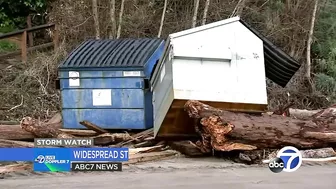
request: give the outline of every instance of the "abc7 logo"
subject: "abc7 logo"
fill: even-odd
[[[293,172],[295,171],[301,166],[302,162],[302,156],[299,150],[293,147],[285,147],[279,151],[276,158],[272,159],[269,163],[269,168],[272,172],[277,173],[284,171],[285,172]]]

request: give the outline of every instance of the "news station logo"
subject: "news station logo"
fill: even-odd
[[[270,170],[275,173],[279,173],[283,171],[286,172],[293,172],[299,169],[302,163],[302,155],[298,149],[294,147],[288,146],[283,148],[277,153],[277,157],[271,160],[270,161],[268,165]]]
[[[39,155],[35,160],[36,163],[44,163],[45,161],[45,159],[43,155]]]
[[[41,163],[56,164],[62,164],[69,163],[69,160],[62,160],[56,159],[56,156],[54,155],[48,155],[44,156],[42,155],[38,155],[38,156],[35,160],[36,163]]]

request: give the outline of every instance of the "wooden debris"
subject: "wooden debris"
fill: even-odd
[[[94,131],[90,130],[84,130],[68,129],[58,129],[62,132],[72,135],[80,137],[89,137],[96,136],[98,133]]]
[[[190,141],[176,141],[174,142],[170,142],[169,144],[171,148],[182,153],[183,154],[187,156],[197,157],[198,156],[203,156],[211,153],[205,153],[200,150],[198,146]]]
[[[13,140],[0,139],[0,148],[22,148],[20,147],[25,148],[32,148],[34,147],[34,143],[32,142],[17,141]]]
[[[163,145],[158,145],[156,146],[149,147],[137,148],[129,148],[129,152],[130,156],[132,154],[144,153],[158,151],[164,147]]]
[[[140,139],[148,138],[149,136],[154,134],[153,132],[153,128],[146,130],[136,134],[132,135],[132,139],[118,143],[119,144],[112,146],[115,147],[120,147],[133,142],[139,142]]]
[[[320,158],[335,157],[336,155],[336,154],[333,148],[321,148],[319,149],[313,149],[303,150],[299,151],[301,152],[303,158]]]
[[[318,122],[297,120],[292,118],[277,115],[267,116],[269,115],[255,116],[249,114],[228,112],[218,109],[212,107],[197,101],[188,101],[185,105],[185,109],[191,118],[197,119],[201,119],[200,123],[202,126],[202,139],[201,141],[204,147],[209,150],[214,149],[220,151],[245,150],[250,150],[270,148],[281,148],[288,145],[303,149],[312,148],[318,148],[325,147],[332,143],[335,143],[335,138],[336,128],[328,128],[327,122],[320,123]]]
[[[165,159],[169,157],[172,157],[178,154],[178,152],[173,150],[165,150],[167,151],[155,152],[146,153],[138,154],[130,154],[129,159],[129,161],[122,163],[125,165],[139,163],[146,162],[150,161],[159,160]]]
[[[17,172],[29,170],[32,170],[32,164],[12,164],[14,165],[10,165],[2,166],[0,168],[0,174],[4,174],[8,173]]]
[[[156,144],[157,142],[153,140],[151,141],[146,141],[135,144],[134,147],[138,148],[152,146]]]
[[[291,117],[298,119],[304,120],[308,120],[312,119],[312,116],[322,110],[308,110],[294,109],[290,108],[289,111]]]
[[[62,123],[62,115],[59,113],[56,114],[46,123],[51,124]]]
[[[24,117],[21,121],[21,128],[26,131],[31,133],[37,137],[38,138],[75,138],[74,136],[63,132],[58,129],[55,125],[59,125],[59,123],[53,124],[45,124],[41,125],[41,123],[37,120],[30,117]]]
[[[88,121],[81,121],[80,124],[84,126],[90,130],[92,130],[98,133],[99,134],[110,133],[104,129],[103,129],[96,125]]]
[[[20,125],[0,125],[0,139],[15,140],[32,140],[34,139],[34,135],[29,132],[26,131],[21,129]]]
[[[103,134],[93,137],[95,146],[96,145],[103,145],[112,144],[124,141],[130,140],[133,138],[127,133],[106,133],[104,134]]]

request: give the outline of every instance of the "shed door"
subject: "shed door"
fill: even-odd
[[[183,99],[210,100],[208,101],[225,100],[231,100],[232,95],[230,94],[232,90],[232,86],[236,84],[234,77],[233,77],[235,73],[231,70],[231,65],[229,61],[221,60],[191,60],[175,59],[173,63],[173,80],[175,96],[176,98]]]

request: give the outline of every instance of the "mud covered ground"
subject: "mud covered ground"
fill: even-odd
[[[334,178],[336,174],[336,164],[328,163],[303,163],[302,167],[296,172],[292,173],[273,173],[268,169],[267,165],[253,165],[253,166],[234,163],[226,160],[210,158],[193,159],[181,158],[175,158],[156,162],[151,162],[128,166],[123,166],[123,172],[95,173],[32,173],[29,171],[25,171],[3,175],[3,177],[0,181],[0,188],[9,189],[41,189],[46,187],[56,189],[74,189],[78,188],[85,189],[97,188],[104,189],[117,188],[124,189],[130,188],[139,189],[159,188],[166,189],[170,188],[179,189],[186,189],[190,188],[194,189],[215,188],[287,188],[291,189],[328,188],[336,188],[336,181]]]

